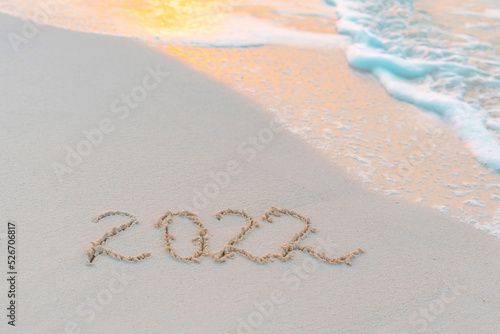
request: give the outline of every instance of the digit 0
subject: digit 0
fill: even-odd
[[[207,230],[198,218],[196,214],[186,211],[174,213],[168,211],[156,222],[155,227],[160,229],[164,227],[166,248],[172,257],[178,260],[186,262],[195,262],[199,263],[201,258],[208,254],[208,241]],[[173,249],[171,241],[175,239],[175,237],[169,233],[169,226],[173,223],[174,217],[184,217],[192,221],[196,226],[197,224],[199,236],[192,240],[195,245],[198,245],[198,248],[192,256],[186,257],[182,257]]]

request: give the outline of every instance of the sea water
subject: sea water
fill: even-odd
[[[434,112],[452,124],[460,137],[478,160],[491,169],[500,171],[500,2],[496,0],[464,1],[398,0],[332,0],[304,2],[291,0],[267,1],[236,0],[232,1],[139,0],[119,1],[46,0],[21,2],[4,0],[0,4],[0,10],[13,15],[69,29],[154,40],[166,43],[177,43],[210,47],[253,47],[272,44],[293,44],[325,47],[339,45],[347,40],[335,34],[314,33],[283,26],[267,17],[263,19],[251,14],[253,9],[277,14],[292,13],[297,15],[339,18],[335,23],[340,34],[350,37],[351,44],[346,50],[346,56],[352,67],[373,73],[390,95],[396,98]]]

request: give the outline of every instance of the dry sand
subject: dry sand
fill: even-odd
[[[500,244],[498,240],[469,226],[447,219],[432,209],[390,199],[365,189],[323,156],[286,131],[279,131],[266,112],[246,97],[177,60],[130,40],[64,31],[46,27],[15,54],[5,38],[0,41],[2,58],[0,140],[2,147],[0,210],[4,221],[16,221],[18,229],[19,274],[18,323],[14,330],[1,321],[1,333],[432,333],[498,333],[500,314]],[[296,253],[290,261],[259,264],[239,256],[220,264],[205,256],[199,264],[175,260],[164,250],[164,234],[153,225],[167,211],[192,210],[208,230],[210,252],[217,252],[246,222],[240,217],[217,219],[214,215],[225,209],[243,210],[257,220],[272,206],[291,209],[310,219],[317,232],[306,237],[301,244],[323,249],[333,257],[361,248],[366,252],[353,259],[352,266],[326,264],[304,253]],[[264,222],[239,245],[258,256],[276,251],[303,226],[299,221],[282,217],[271,224]],[[93,224],[94,218],[108,211],[122,211],[134,215],[139,222],[108,242],[107,246],[118,253],[132,256],[151,251],[151,257],[134,264],[101,255],[90,267],[85,252],[110,229],[127,221],[113,217]],[[170,232],[177,237],[173,244],[181,256],[190,256],[197,248],[189,242],[197,235],[197,226],[180,217]],[[140,93],[140,86],[155,84],[150,73],[158,67],[170,74],[156,77],[158,85],[134,108],[111,111],[113,103],[121,94]],[[0,16],[0,32],[2,36],[22,28],[21,20]],[[68,166],[65,161],[69,148],[90,153]],[[97,128],[109,131],[89,147],[84,132],[90,133]],[[57,177],[53,170],[55,161],[72,170]],[[193,196],[205,190],[218,193],[205,201]],[[216,187],[212,175],[229,175],[229,180]],[[252,139],[260,134],[257,151],[249,150]],[[6,291],[6,282],[2,278],[1,291]]]

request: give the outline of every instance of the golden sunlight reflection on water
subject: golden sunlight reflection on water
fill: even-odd
[[[132,0],[124,1],[114,0],[107,3],[109,7],[119,9],[127,25],[136,26],[149,30],[166,30],[180,32],[190,32],[210,29],[214,24],[222,19],[226,15],[232,12],[232,5],[237,1],[229,0],[172,0],[168,1],[160,0]]]

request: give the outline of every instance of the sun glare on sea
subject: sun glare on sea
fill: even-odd
[[[129,0],[125,1],[111,0],[110,6],[120,9],[125,19],[129,24],[150,30],[166,30],[178,32],[189,32],[204,31],[209,29],[226,15],[232,11],[231,5],[235,0],[172,0],[168,1],[162,0]]]

